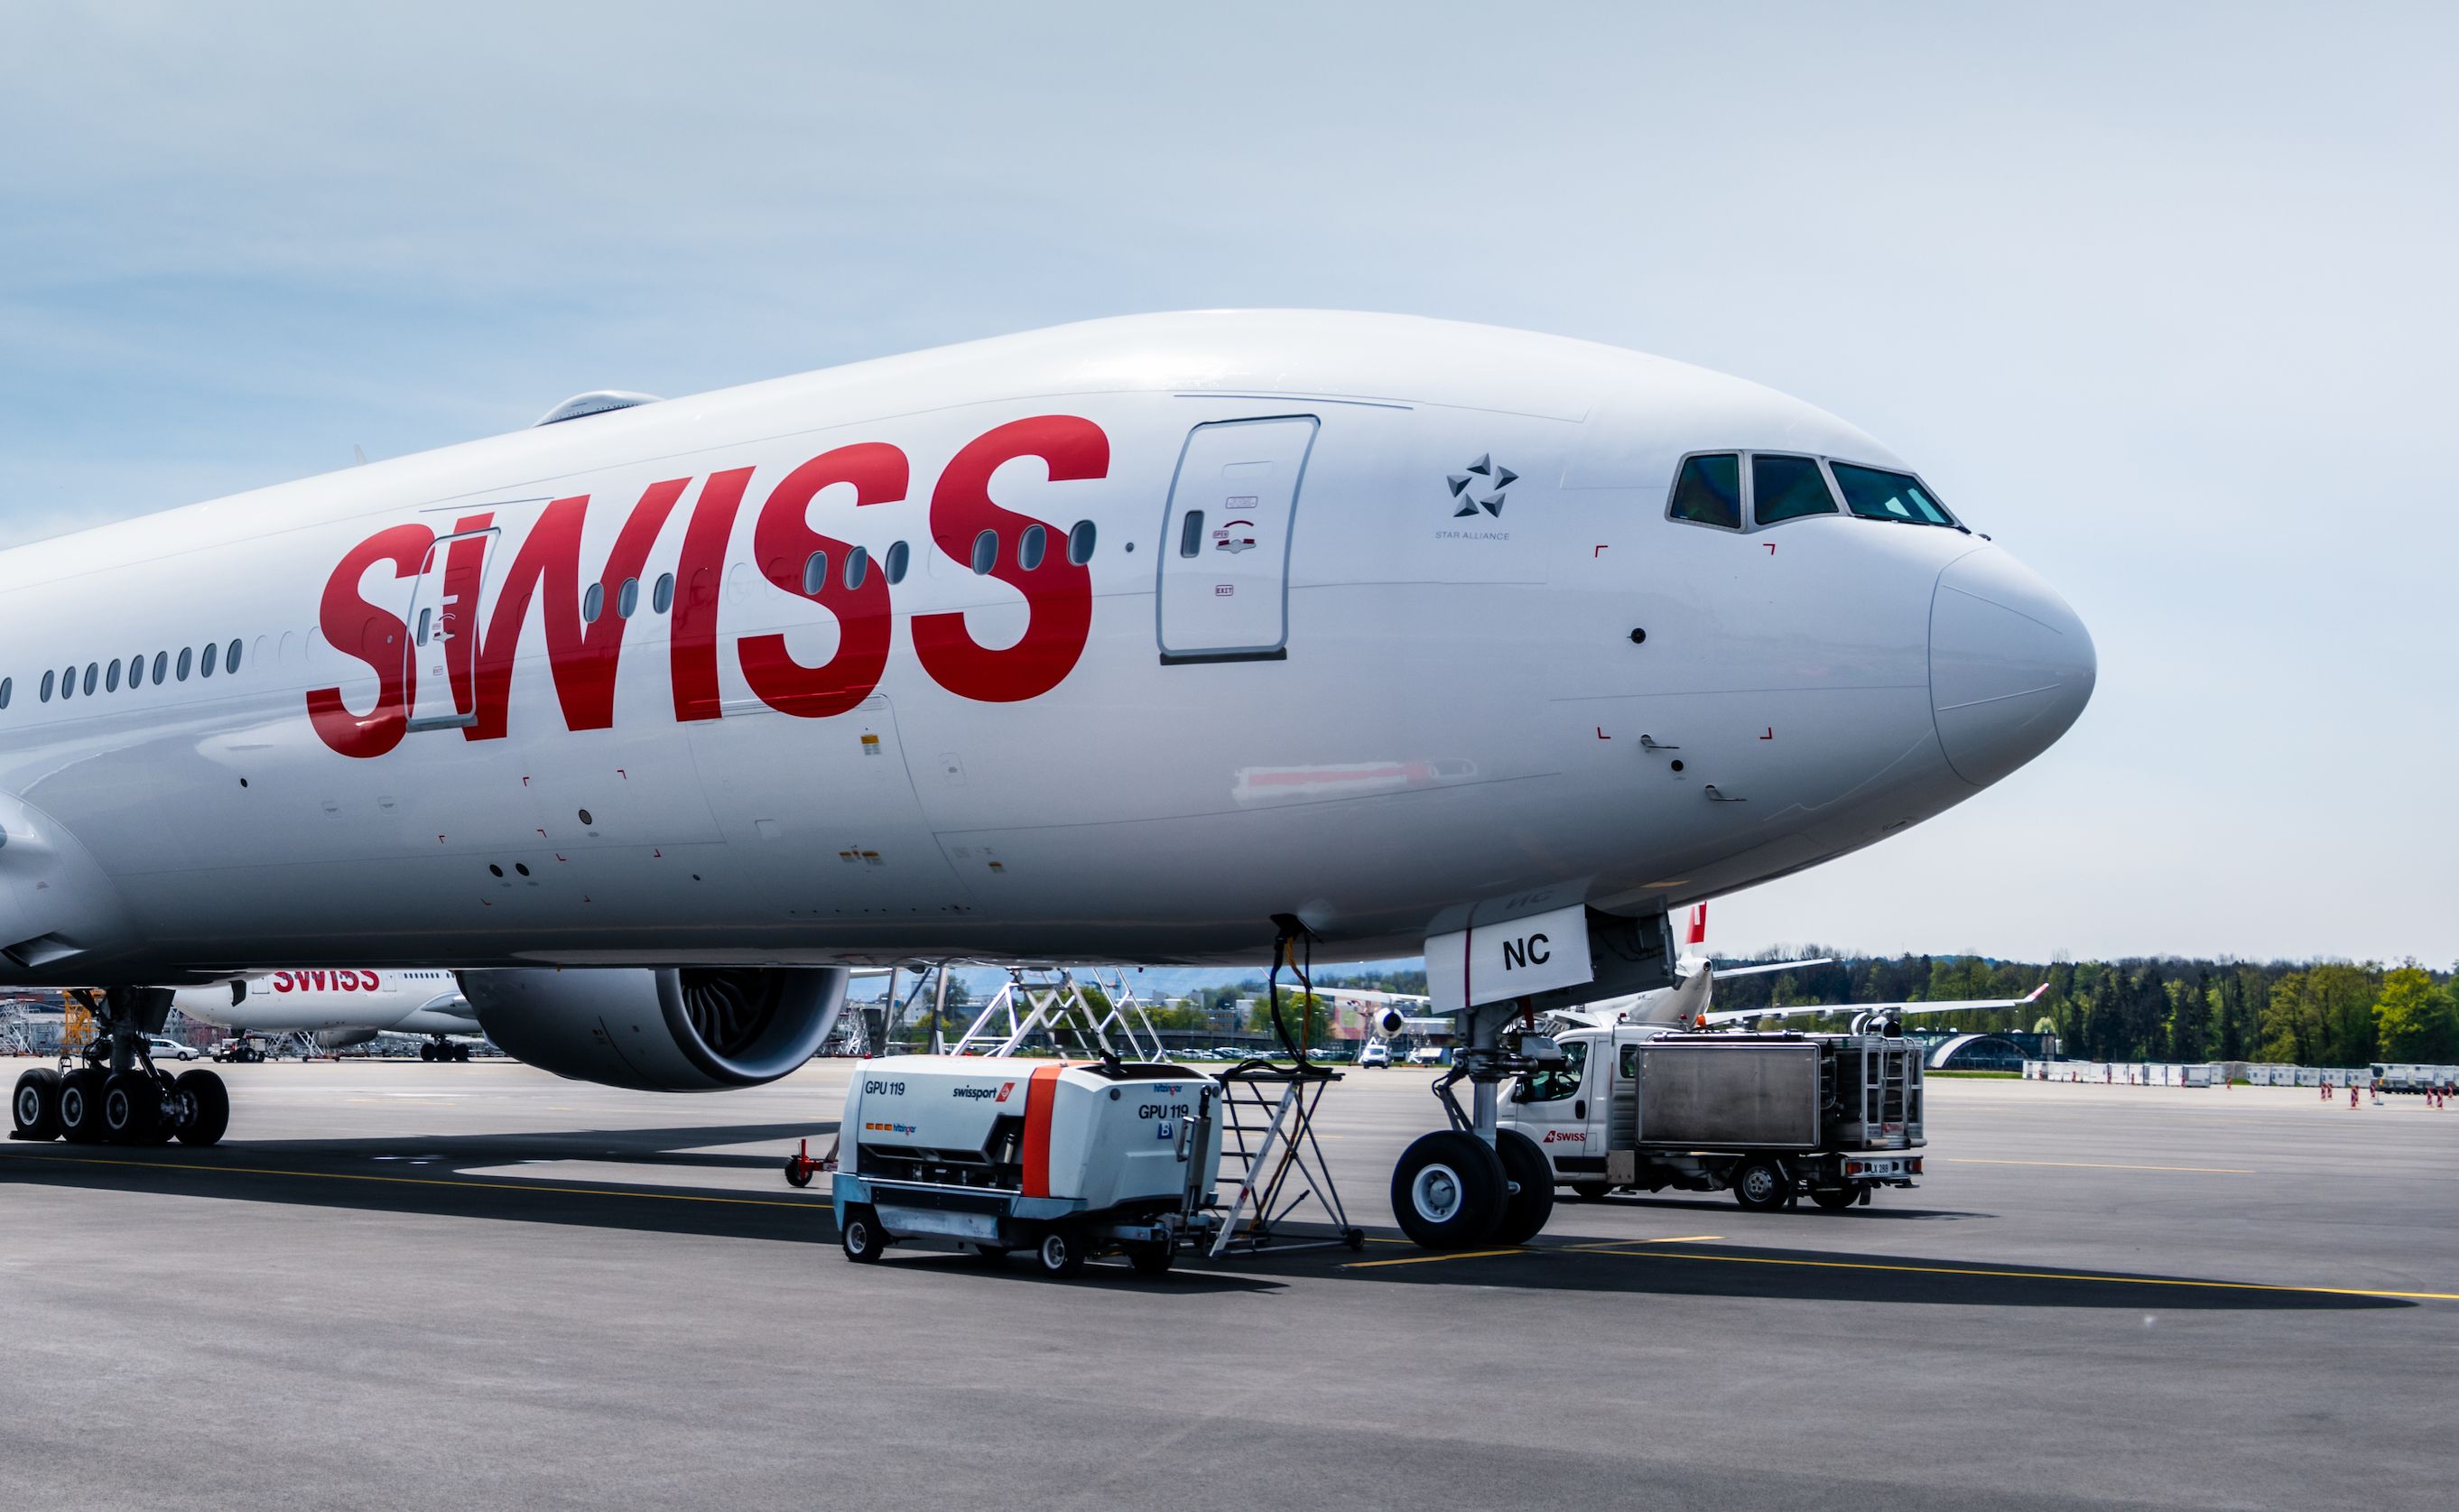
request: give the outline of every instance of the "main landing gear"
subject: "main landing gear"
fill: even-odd
[[[1395,1169],[1390,1199],[1402,1230],[1417,1244],[1431,1250],[1461,1250],[1485,1245],[1518,1246],[1537,1236],[1550,1217],[1554,1200],[1553,1174],[1542,1149],[1526,1134],[1498,1126],[1499,1086],[1504,1081],[1563,1060],[1562,1053],[1549,1037],[1507,1027],[1515,1011],[1511,1003],[1473,1008],[1467,1013],[1469,1044],[1456,1054],[1454,1066],[1433,1085],[1453,1126],[1422,1136],[1406,1149]],[[1463,1112],[1452,1089],[1464,1079],[1472,1085],[1471,1110]]]
[[[171,1003],[169,990],[116,988],[104,992],[98,1031],[82,1053],[83,1063],[32,1068],[17,1078],[11,1100],[11,1139],[41,1142],[60,1138],[74,1144],[165,1144],[174,1140],[199,1147],[218,1144],[227,1129],[230,1109],[227,1092],[218,1073],[200,1068],[174,1075],[153,1065],[147,1036],[160,1032]]]
[[[431,1036],[430,1041],[420,1046],[419,1057],[424,1061],[445,1061],[465,1062],[471,1060],[471,1052],[467,1045],[453,1043],[441,1034]]]

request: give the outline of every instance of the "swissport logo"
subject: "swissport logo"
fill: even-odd
[[[998,1090],[995,1102],[1002,1103],[1008,1100],[1015,1087],[1016,1083],[1012,1082],[1002,1083]]]

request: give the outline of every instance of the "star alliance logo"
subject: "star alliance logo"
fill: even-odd
[[[1453,517],[1474,517],[1482,508],[1488,515],[1499,518],[1505,501],[1507,487],[1518,480],[1519,474],[1493,463],[1490,454],[1482,454],[1461,472],[1449,475],[1447,481],[1451,495],[1457,502]],[[1480,491],[1490,491],[1489,496],[1478,497]]]

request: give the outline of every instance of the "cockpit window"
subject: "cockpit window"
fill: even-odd
[[[1739,458],[1736,453],[1693,456],[1685,461],[1676,479],[1669,512],[1671,518],[1738,530],[1741,522],[1739,473]]]
[[[1954,527],[1956,522],[1925,491],[1916,479],[1906,474],[1837,461],[1831,466],[1850,510],[1859,516],[1912,523]]]
[[[1753,511],[1755,523],[1764,525],[1814,514],[1838,513],[1838,508],[1817,461],[1805,456],[1753,454],[1752,461]]]

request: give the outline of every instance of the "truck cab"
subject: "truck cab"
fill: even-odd
[[[1771,1209],[1792,1206],[1806,1191],[1820,1208],[1837,1209],[1865,1202],[1879,1186],[1910,1186],[1923,1168],[1923,1063],[1919,1045],[1896,1036],[1672,1031],[1652,1024],[1574,1028],[1554,1037],[1563,1060],[1524,1074],[1512,1086],[1501,1122],[1540,1147],[1560,1184],[1591,1200],[1614,1191],[1732,1190],[1746,1208]]]

